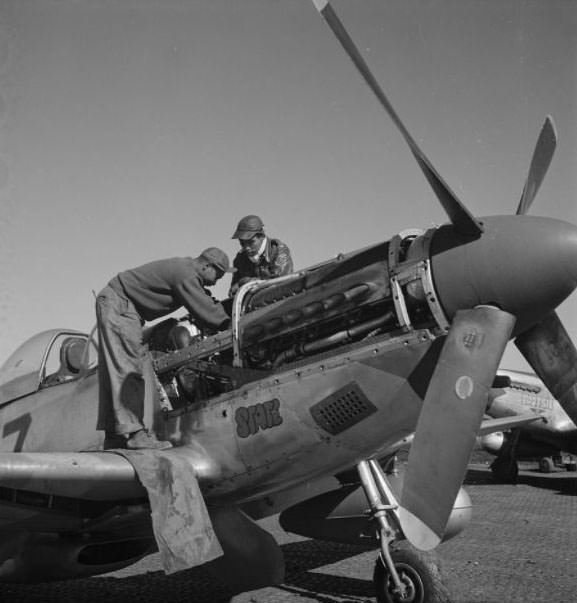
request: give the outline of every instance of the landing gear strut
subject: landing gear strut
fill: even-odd
[[[491,463],[490,467],[493,477],[496,482],[507,483],[515,483],[518,477],[518,473],[519,469],[515,454],[519,439],[520,433],[520,429],[514,429],[510,435],[506,436],[505,442],[496,459]]]
[[[518,478],[518,473],[519,469],[516,461],[513,457],[512,459],[499,457],[491,463],[490,468],[495,481],[501,483],[515,483]]]
[[[360,462],[357,467],[361,482],[370,505],[371,513],[379,528],[380,544],[380,555],[376,562],[373,579],[378,603],[448,603],[449,599],[448,593],[441,581],[440,573],[433,554],[415,550],[406,542],[398,542],[404,538],[398,517],[398,505],[394,494],[379,464],[374,460]]]

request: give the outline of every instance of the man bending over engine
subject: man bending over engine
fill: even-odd
[[[169,441],[159,441],[154,433],[145,428],[145,401],[154,400],[156,387],[151,359],[143,342],[143,323],[168,315],[184,305],[199,327],[220,330],[227,329],[230,319],[221,303],[212,298],[206,287],[211,287],[228,272],[232,272],[229,259],[224,251],[213,247],[204,250],[197,258],[170,258],[156,261],[118,273],[98,295],[96,301],[96,313],[99,338],[99,410],[98,429],[105,431],[107,440],[126,439],[125,446],[130,449],[163,449],[172,447]]]

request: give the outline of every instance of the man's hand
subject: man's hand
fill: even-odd
[[[251,281],[256,280],[257,279],[250,277],[243,277],[237,282],[233,285],[231,287],[229,291],[229,297],[233,297],[241,286]]]

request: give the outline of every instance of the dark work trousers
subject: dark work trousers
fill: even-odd
[[[111,286],[106,286],[98,295],[96,302],[96,313],[99,338],[99,404],[98,429],[103,430],[109,435],[127,435],[141,429],[151,423],[155,392],[154,374],[150,357],[142,341],[142,321],[131,301],[120,295]]]

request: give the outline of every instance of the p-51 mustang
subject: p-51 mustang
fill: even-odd
[[[500,481],[511,481],[516,479],[518,474],[517,460],[538,458],[541,471],[550,472],[555,466],[554,459],[567,458],[566,467],[573,467],[574,462],[567,456],[577,454],[577,427],[539,378],[534,375],[517,371],[499,370],[489,397],[488,415],[495,418],[503,418],[532,413],[540,419],[506,432],[493,432],[479,438],[481,446],[487,451],[497,456],[491,465],[491,469],[495,478]]]
[[[548,118],[541,132],[516,215],[476,218],[451,191],[405,128],[328,2],[315,0],[316,6],[404,138],[451,222],[425,231],[414,230],[279,279],[241,286],[232,303],[230,331],[194,339],[183,349],[155,353],[155,369],[169,399],[149,420],[160,436],[175,445],[168,451],[103,450],[102,436],[96,430],[97,374],[90,361],[95,343],[76,333],[44,332],[23,345],[2,367],[0,470],[0,580],[47,580],[103,573],[132,563],[158,546],[165,569],[170,572],[206,562],[238,591],[283,580],[282,552],[274,540],[253,520],[278,512],[284,529],[315,537],[380,546],[375,575],[378,601],[434,601],[444,597],[435,569],[403,541],[427,553],[465,526],[470,506],[461,486],[488,400],[488,394],[507,342],[512,338],[572,418],[577,418],[575,393],[577,353],[554,310],[577,287],[577,227],[564,222],[526,215],[546,172],[556,144],[553,124]],[[403,438],[415,433],[402,481],[375,461],[395,451]],[[62,371],[51,362],[55,353],[62,362]]]

